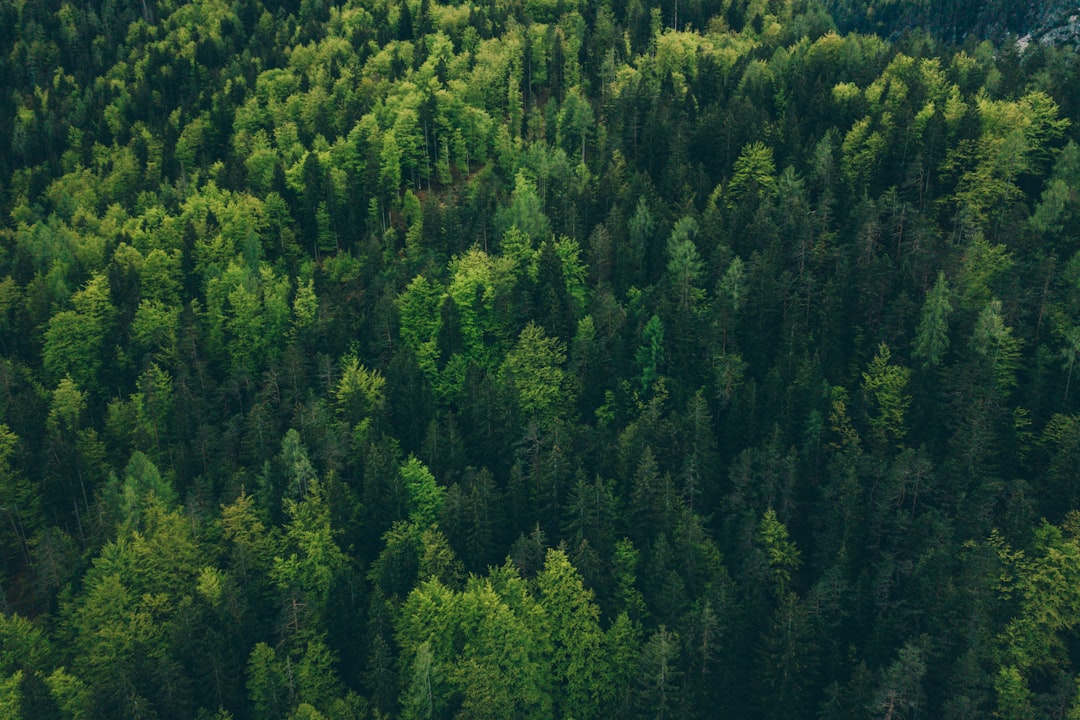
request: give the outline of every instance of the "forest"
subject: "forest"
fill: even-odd
[[[0,0],[0,718],[235,720],[710,718],[860,720],[1080,718],[1080,138],[1080,64],[1074,47],[1018,39],[1035,23],[1027,2],[920,0],[138,0]]]

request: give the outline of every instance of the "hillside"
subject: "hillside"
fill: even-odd
[[[1080,64],[1070,42],[1041,43],[1038,29],[1070,23],[1068,11],[1034,22],[1020,3],[820,3],[815,0],[629,0],[341,0],[142,0],[136,3],[0,0],[0,718],[318,719],[359,718],[1058,718],[1080,715]]]

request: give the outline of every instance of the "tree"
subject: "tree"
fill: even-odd
[[[85,713],[87,708],[85,703],[72,702],[68,707],[58,707],[58,695],[54,692],[50,682],[50,672],[62,674],[62,670],[53,671],[55,657],[52,645],[41,629],[22,616],[0,613],[0,681],[0,712],[11,718],[35,717],[58,714],[62,710],[71,710],[77,713]]]
[[[640,554],[628,538],[623,538],[616,543],[612,561],[612,572],[615,586],[614,595],[615,607],[620,614],[627,616],[631,622],[639,623],[643,620],[647,611],[645,601],[637,587],[637,572],[640,559]]]
[[[411,190],[407,190],[404,197],[403,206],[403,214],[408,225],[405,239],[407,256],[411,262],[416,263],[421,259],[423,250],[424,230],[424,219],[420,201]]]
[[[1006,573],[998,590],[1008,597],[1015,596],[1019,601],[1017,611],[998,638],[1002,653],[995,685],[999,710],[1003,717],[1020,717],[1031,712],[1031,703],[1034,699],[1031,680],[1034,675],[1053,672],[1064,662],[1060,650],[1080,621],[1080,599],[1068,589],[1080,574],[1080,543],[1077,532],[1080,527],[1080,516],[1073,510],[1060,528],[1044,521],[1036,531],[1030,556],[1012,549],[995,530],[988,543],[996,551]]]
[[[287,336],[291,311],[288,299],[291,287],[287,276],[281,276],[268,264],[260,263],[256,269],[233,258],[222,273],[207,280],[206,295],[211,337],[230,358],[234,373],[251,375],[273,363],[280,354]]]
[[[545,611],[549,637],[553,645],[552,665],[552,679],[558,691],[553,705],[555,713],[570,714],[582,719],[600,717],[602,689],[611,682],[612,668],[607,667],[608,659],[604,654],[604,637],[599,624],[599,609],[593,601],[592,593],[585,588],[580,576],[562,551],[549,548],[543,569],[535,580],[540,607]]]
[[[664,358],[664,326],[658,315],[653,315],[643,328],[642,335],[643,343],[638,349],[635,355],[635,359],[640,369],[640,385],[642,393],[647,393],[660,376]]]
[[[260,717],[281,718],[289,704],[289,692],[284,671],[273,648],[265,643],[260,642],[253,649],[249,657],[247,667],[247,681],[248,697],[253,707]]]
[[[910,370],[901,366],[890,364],[891,352],[886,344],[882,343],[863,375],[863,393],[877,411],[869,420],[871,429],[876,439],[883,445],[893,444],[899,446],[907,432],[905,416],[911,402],[911,396],[904,393],[910,374]]]
[[[783,598],[787,595],[792,578],[792,573],[798,570],[801,564],[801,554],[789,537],[787,527],[779,521],[774,510],[770,507],[763,515],[757,527],[756,537],[771,572],[775,593],[778,598]]]
[[[620,288],[626,288],[636,283],[644,283],[645,279],[642,274],[651,255],[652,245],[656,228],[656,221],[644,196],[640,196],[628,224],[628,253],[617,253],[617,276],[621,279]]]
[[[683,508],[676,489],[669,473],[661,474],[651,446],[647,445],[644,449],[632,482],[630,497],[634,532],[633,537],[643,543],[651,541],[661,534],[669,534],[674,531],[678,517]]]
[[[680,684],[682,675],[677,666],[680,639],[678,634],[668,630],[665,626],[661,625],[648,639],[641,651],[636,689],[635,707],[637,716],[651,720],[666,720],[683,716],[682,692]]]
[[[534,304],[537,316],[545,330],[552,336],[565,342],[570,339],[575,325],[575,309],[567,287],[567,280],[564,273],[562,260],[553,241],[549,240],[542,244],[536,259],[536,294]]]
[[[606,481],[598,476],[590,483],[583,473],[579,473],[569,494],[564,512],[565,521],[564,534],[574,546],[586,542],[605,556],[614,548],[614,525],[616,517],[616,500],[613,482]]]
[[[401,716],[407,720],[434,720],[438,699],[433,688],[437,687],[438,679],[432,677],[433,667],[433,660],[430,641],[424,641],[416,648],[410,683],[402,698],[404,708]]]
[[[950,290],[944,272],[939,272],[936,282],[927,294],[922,311],[922,316],[916,332],[916,345],[912,355],[922,360],[925,366],[934,367],[940,364],[949,348],[948,322],[952,311],[950,300]]]
[[[447,535],[468,569],[475,572],[482,570],[497,559],[497,541],[501,535],[499,531],[505,520],[501,494],[490,471],[483,469],[478,471],[468,468],[460,481],[448,489],[439,520],[439,526]]]
[[[417,574],[418,578],[425,579],[436,578],[453,589],[462,586],[465,575],[464,566],[455,554],[445,535],[433,525],[422,532],[420,539],[421,547]]]
[[[50,318],[46,332],[43,359],[46,370],[57,379],[69,376],[82,388],[99,388],[99,373],[102,367],[106,340],[115,315],[115,309],[111,302],[108,278],[102,275],[95,275],[83,288],[72,297],[73,310],[61,311]]]
[[[285,481],[282,491],[282,501],[295,501],[302,500],[310,491],[312,484],[317,478],[317,474],[310,461],[308,453],[302,442],[300,435],[294,428],[290,428],[282,438],[280,459]]]
[[[323,485],[316,476],[308,481],[306,493],[299,499],[286,498],[284,502],[288,523],[285,528],[281,556],[274,556],[271,577],[286,594],[284,598],[287,627],[294,633],[317,631],[326,620],[331,591],[346,571],[348,560],[335,541],[335,532],[330,523],[330,510]]]
[[[105,494],[110,511],[118,513],[118,525],[125,529],[137,529],[143,526],[148,507],[152,505],[171,510],[177,503],[177,494],[171,483],[161,475],[158,469],[146,455],[139,451],[134,451],[125,469],[122,481],[115,474],[110,477],[105,489]]]
[[[422,583],[410,593],[403,605],[398,628],[398,638],[404,667],[413,669],[412,680],[403,701],[411,717],[425,716],[428,684],[436,718],[452,697],[458,700],[462,713],[479,718],[515,717],[532,718],[551,716],[549,675],[543,661],[548,652],[539,631],[543,613],[515,571],[505,568],[486,579],[472,578],[462,593],[449,590],[435,579]]]
[[[689,509],[693,512],[698,496],[703,495],[711,501],[715,496],[715,480],[719,473],[715,433],[712,416],[703,392],[699,390],[688,402],[684,423],[684,433],[686,450],[680,477],[682,484],[681,493]]]
[[[573,404],[573,397],[563,365],[566,359],[565,345],[557,338],[548,337],[542,327],[530,322],[522,331],[513,349],[507,354],[502,370],[503,376],[517,394],[519,407],[526,416],[544,424],[564,415]]]
[[[558,142],[569,155],[580,152],[580,159],[583,164],[586,160],[586,143],[590,136],[595,125],[595,121],[591,106],[578,86],[568,89],[558,116],[557,127],[557,134]]]
[[[704,298],[704,291],[696,286],[700,279],[703,267],[694,239],[698,233],[698,225],[692,217],[682,217],[675,225],[667,242],[668,271],[679,309],[684,312],[694,309],[695,305]]]
[[[15,462],[19,439],[6,424],[0,424],[0,499],[0,516],[5,521],[0,536],[0,549],[5,569],[14,557],[18,558],[11,565],[23,564],[30,565],[29,540],[42,523],[40,492],[20,472]],[[7,583],[6,571],[0,578]],[[0,602],[0,609],[6,610],[5,604]]]
[[[21,686],[23,682],[23,671],[17,671],[9,677],[0,679],[0,709],[6,717],[15,718],[22,717],[23,700],[21,690]]]
[[[181,713],[193,711],[190,679],[176,660],[177,648],[169,641],[187,619],[185,611],[193,604],[198,575],[206,563],[190,520],[177,511],[167,510],[153,493],[146,494],[139,529],[123,527],[117,538],[103,547],[83,579],[84,591],[64,604],[63,615],[72,632],[72,673],[85,682],[97,712],[113,716],[135,716],[168,708]]]
[[[922,645],[925,639],[906,642],[899,652],[897,659],[884,669],[880,685],[875,693],[869,710],[882,717],[899,718],[918,718],[925,703],[925,695],[923,684],[927,671],[924,655],[925,651]]]
[[[441,286],[422,275],[416,275],[397,299],[398,308],[401,315],[401,335],[415,351],[423,342],[433,339],[439,331],[439,307],[442,301],[444,290]]]
[[[734,165],[732,178],[728,187],[728,193],[732,203],[748,197],[759,203],[774,190],[776,183],[776,168],[772,149],[759,141],[744,146]]]
[[[460,330],[465,350],[463,359],[465,363],[472,362],[483,368],[492,370],[496,367],[508,340],[507,318],[499,312],[511,295],[514,282],[512,262],[507,258],[491,255],[475,246],[466,252],[453,258],[448,266],[452,277],[447,291],[456,305],[460,320]],[[455,391],[461,388],[456,384]]]
[[[379,159],[379,179],[382,192],[384,196],[393,198],[395,202],[399,194],[402,177],[402,153],[393,128],[384,132]]]
[[[378,370],[372,370],[361,364],[355,353],[341,359],[341,373],[335,392],[335,397],[340,411],[351,428],[359,429],[361,423],[370,424],[371,417],[381,411],[384,405],[386,380]]]
[[[515,227],[533,242],[542,242],[549,239],[551,232],[549,220],[543,211],[543,207],[535,185],[521,170],[515,175],[515,182],[509,205],[498,209],[495,214],[495,226],[500,237]]]
[[[254,497],[243,490],[232,503],[222,506],[220,523],[225,542],[223,549],[227,551],[229,572],[246,588],[250,585],[262,585],[268,582],[267,576],[273,562],[275,538],[271,536],[256,507]]]
[[[443,506],[446,492],[445,488],[437,485],[433,475],[416,457],[410,456],[399,470],[402,481],[409,495],[409,518],[419,529],[425,529],[434,524]]]
[[[756,679],[760,683],[759,692],[764,718],[808,717],[809,709],[807,699],[813,688],[817,666],[815,634],[810,612],[795,593],[786,593],[781,597],[772,615],[759,647]]]
[[[976,354],[982,358],[997,389],[1001,392],[1009,392],[1016,384],[1016,372],[1019,366],[1020,340],[1012,336],[1012,328],[1005,325],[1002,315],[1001,301],[993,300],[978,314],[972,338],[972,347]]]

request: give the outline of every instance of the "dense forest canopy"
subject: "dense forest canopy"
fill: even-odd
[[[466,0],[236,0],[0,1],[0,716],[14,718],[830,718],[1080,718],[1080,80],[1073,50],[1016,38],[1033,24],[1025,3],[778,0]]]

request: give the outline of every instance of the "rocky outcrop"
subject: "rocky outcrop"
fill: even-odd
[[[1066,5],[1051,3],[1047,6],[1036,11],[1036,16],[1032,20],[1030,31],[1017,40],[1022,48],[1026,48],[1029,44],[1034,43],[1056,46],[1080,47],[1080,5],[1073,3]]]

